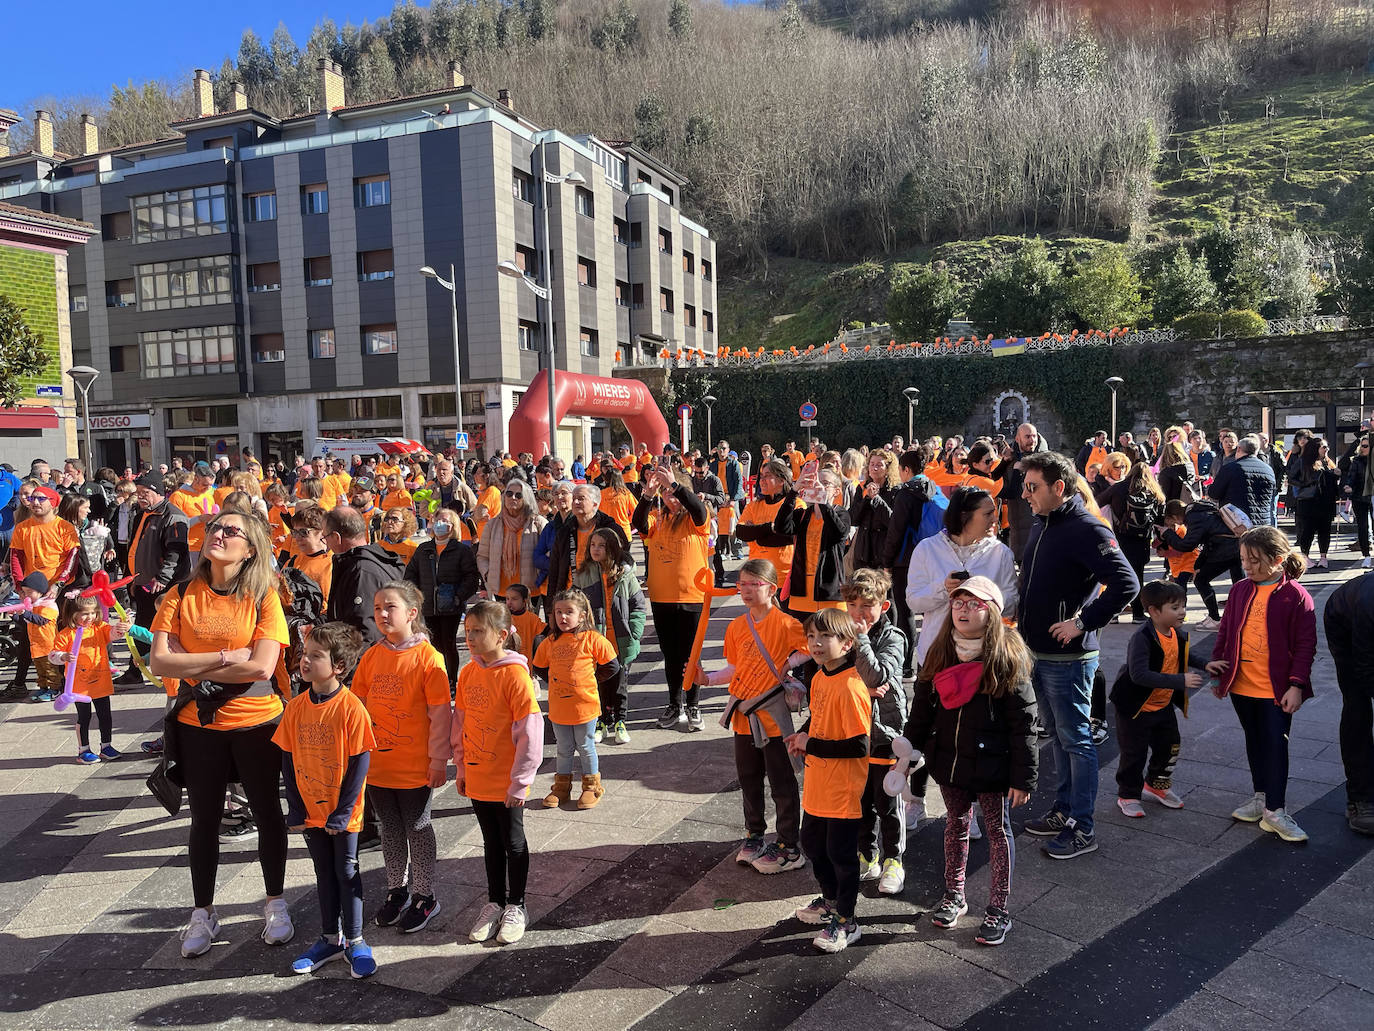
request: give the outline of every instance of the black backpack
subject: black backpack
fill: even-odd
[[[1148,536],[1159,517],[1160,505],[1156,497],[1147,490],[1139,493],[1128,495],[1126,501],[1126,510],[1123,522],[1123,530],[1137,536]]]
[[[283,657],[290,680],[292,697],[298,694],[303,686],[299,674],[299,663],[303,642],[308,630],[323,623],[326,600],[318,584],[293,564],[281,568],[279,590],[288,629],[288,641]]]

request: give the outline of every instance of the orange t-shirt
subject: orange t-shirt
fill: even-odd
[[[340,801],[339,793],[350,758],[377,748],[367,709],[348,688],[342,687],[326,700],[317,703],[306,690],[287,703],[282,719],[272,739],[285,752],[291,753],[297,788],[305,809],[305,827],[323,828]],[[364,793],[360,791],[346,827],[346,832],[355,833],[362,829]]]
[[[501,494],[500,488],[493,484],[487,487],[478,497],[478,505],[485,508],[486,515],[479,518],[475,513],[474,517],[479,539],[483,528],[489,519],[500,515],[502,509]]]
[[[748,559],[765,559],[772,562],[777,572],[779,585],[787,584],[793,559],[794,547],[790,544],[777,547],[762,544],[752,540],[748,544]],[[771,502],[761,498],[756,498],[747,503],[739,518],[739,523],[772,525],[775,517],[782,504],[782,498]],[[802,507],[799,500],[797,506]]]
[[[566,726],[583,724],[597,718],[602,713],[595,668],[610,661],[616,657],[615,646],[601,634],[592,629],[545,638],[536,650],[533,666],[549,669],[549,718],[553,723]]]
[[[188,550],[193,553],[202,550],[205,532],[205,522],[195,523],[196,518],[209,514],[213,514],[217,507],[213,491],[207,489],[203,494],[193,494],[189,488],[181,488],[167,497],[171,505],[185,514],[190,524],[188,531]]]
[[[622,479],[627,485],[639,481],[639,475],[638,468],[633,458],[627,458],[622,468]]]
[[[26,520],[14,529],[11,542],[11,548],[24,552],[24,575],[40,570],[51,583],[60,569],[64,558],[70,551],[82,547],[74,525],[63,519],[55,517],[43,524],[32,518]]]
[[[729,685],[729,695],[744,700],[754,698],[775,686],[777,682],[755,645],[746,614],[735,618],[727,628],[724,639],[724,657],[735,669]],[[778,672],[785,672],[785,662],[796,651],[806,652],[806,636],[801,623],[778,608],[774,606],[763,619],[754,625]],[[748,717],[737,711],[732,715],[732,729],[737,734],[751,734]],[[777,737],[782,731],[765,711],[759,711],[759,717],[765,731],[771,737]]]
[[[424,641],[402,651],[393,650],[384,641],[374,645],[360,658],[352,683],[352,690],[366,705],[372,719],[377,745],[369,767],[368,784],[387,788],[414,788],[427,786],[429,769],[429,706],[446,705],[450,702],[449,682],[443,657],[429,642]]]
[[[1196,564],[1198,560],[1200,549],[1182,552],[1179,557],[1168,556],[1167,560],[1170,575],[1176,578],[1183,573],[1194,573],[1196,569]],[[1186,537],[1186,526],[1180,524],[1175,531],[1178,537],[1182,538]]]
[[[617,523],[624,532],[627,540],[633,540],[632,521],[633,512],[636,505],[636,500],[630,491],[618,492],[607,490],[602,492],[598,510],[608,515]],[[579,555],[581,550],[579,539]]]
[[[82,639],[81,648],[76,660],[76,672],[73,684],[73,692],[87,695],[92,698],[110,697],[114,692],[108,652],[111,634],[110,625],[99,621],[95,625],[86,627]],[[50,651],[70,652],[75,639],[75,627],[56,632]]]
[[[871,733],[872,700],[857,670],[851,664],[833,674],[822,669],[813,678],[810,688],[810,736],[831,740],[842,740]],[[861,819],[861,797],[867,782],[869,765],[867,757],[849,758],[824,758],[808,754],[805,759],[802,802],[804,812],[812,816],[851,819]]]
[[[1155,633],[1163,651],[1163,660],[1160,672],[1166,674],[1176,674],[1181,673],[1178,636],[1171,627],[1167,634]],[[1174,692],[1170,689],[1154,689],[1150,694],[1140,711],[1144,713],[1162,710],[1171,704]]]
[[[796,611],[808,613],[830,608],[847,609],[846,603],[842,600],[820,601],[814,600],[814,581],[820,558],[821,544],[824,520],[817,511],[809,521],[806,533],[806,557],[807,565],[802,594],[791,594],[788,599],[789,608]]]
[[[333,553],[328,548],[314,555],[305,555],[298,551],[293,554],[291,564],[311,579],[319,586],[326,601],[328,600],[332,583],[332,569]]]
[[[206,653],[250,647],[260,640],[272,640],[284,647],[289,643],[288,631],[279,596],[270,590],[259,604],[249,598],[217,593],[203,580],[196,578],[187,583],[183,590],[173,589],[163,597],[150,629],[153,633],[164,632],[190,653]],[[232,698],[217,710],[212,722],[203,728],[212,730],[236,730],[262,725],[279,717],[283,707],[281,698],[273,691],[266,694]],[[200,727],[196,706],[190,703],[179,712],[179,722]]]
[[[493,802],[504,801],[510,788],[515,751],[511,730],[514,723],[540,712],[533,681],[527,668],[519,662],[484,668],[476,661],[469,661],[459,671],[455,691],[455,710],[464,713],[462,732],[463,767],[458,774],[463,780],[463,794],[472,799]]]
[[[274,549],[279,550],[285,546],[290,537],[290,532],[285,523],[283,517],[284,509],[279,506],[270,506],[268,512],[268,523],[271,533],[271,537]]]
[[[1277,704],[1270,676],[1266,615],[1269,600],[1278,584],[1257,584],[1243,627],[1239,627],[1239,667],[1230,689],[1231,693],[1246,697],[1266,699]]]
[[[792,471],[792,478],[795,482],[800,476],[801,470],[805,460],[804,456],[799,452],[795,450],[792,450],[782,453],[781,458],[789,463]]]
[[[383,499],[381,505],[383,512],[389,511],[395,508],[412,508],[413,500],[411,493],[403,488],[389,492]]]
[[[702,594],[694,582],[698,570],[708,568],[708,549],[709,521],[698,527],[685,512],[676,527],[658,511],[651,511],[648,517],[645,541],[647,553],[647,590],[650,601],[693,604],[702,602]]]
[[[377,544],[385,550],[400,557],[408,564],[418,547],[418,542],[414,541],[409,538],[396,542],[389,541],[383,536],[378,539]]]
[[[534,655],[534,642],[537,637],[546,630],[547,626],[542,619],[527,607],[521,613],[511,615],[512,623],[519,637],[520,646],[518,650],[524,656],[528,662],[532,663]]]
[[[212,492],[214,503],[217,507],[223,503],[224,498],[236,490],[231,484],[225,486],[213,488]]]

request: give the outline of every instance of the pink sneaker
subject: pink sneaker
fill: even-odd
[[[1142,796],[1150,798],[1171,809],[1180,809],[1184,807],[1184,802],[1171,788],[1160,790],[1147,784],[1143,786]]]

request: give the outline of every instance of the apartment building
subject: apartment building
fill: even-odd
[[[446,281],[454,268],[464,426],[475,452],[502,450],[509,416],[544,359],[544,326],[552,324],[556,369],[598,375],[648,360],[665,347],[716,351],[716,254],[711,232],[681,213],[682,176],[634,146],[540,128],[518,113],[507,90],[494,100],[465,82],[454,64],[446,88],[398,100],[349,105],[337,66],[320,61],[317,111],[281,120],[250,109],[240,87],[226,110],[216,111],[208,72],[195,72],[197,116],[170,126],[175,135],[153,143],[102,151],[95,122],[83,118],[83,155],[55,153],[50,115],[38,111],[32,150],[0,158],[0,200],[98,225],[100,235],[72,254],[68,275],[73,361],[101,371],[90,394],[96,460],[120,468],[135,461],[237,453],[248,444],[262,457],[310,450],[316,437],[386,435],[446,445],[457,430],[451,293],[418,271],[429,265]],[[569,417],[559,429],[558,452],[571,455],[604,446],[608,426],[588,417]],[[549,317],[525,282],[497,270],[511,262],[552,293]],[[551,276],[545,276],[543,206],[547,201]],[[545,174],[582,181],[543,186]]]

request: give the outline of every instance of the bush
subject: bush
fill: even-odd
[[[1249,309],[1234,309],[1222,313],[1219,318],[1221,336],[1230,339],[1237,339],[1267,336],[1269,332],[1268,322],[1257,312]]]
[[[1156,320],[1162,324],[1193,313],[1209,310],[1216,303],[1217,291],[1209,273],[1205,254],[1194,260],[1185,247],[1179,246],[1171,258],[1163,263],[1153,282],[1154,295],[1153,306]]]
[[[1140,280],[1119,248],[1112,247],[1104,250],[1079,264],[1066,281],[1064,291],[1068,311],[1086,328],[1105,330],[1115,327],[1136,326],[1148,317],[1149,307],[1142,301]]]
[[[1173,320],[1173,327],[1176,332],[1187,339],[1211,339],[1217,336],[1218,329],[1219,313],[1212,311],[1196,311]]]
[[[904,341],[926,341],[943,334],[947,323],[955,314],[959,288],[953,278],[942,265],[924,265],[900,273],[895,277],[887,303],[887,316],[897,336]]]
[[[968,318],[990,333],[1024,336],[1060,328],[1065,316],[1065,308],[1060,267],[1051,257],[1043,240],[1036,239],[1025,242],[1013,257],[998,264],[975,290],[968,306]]]

